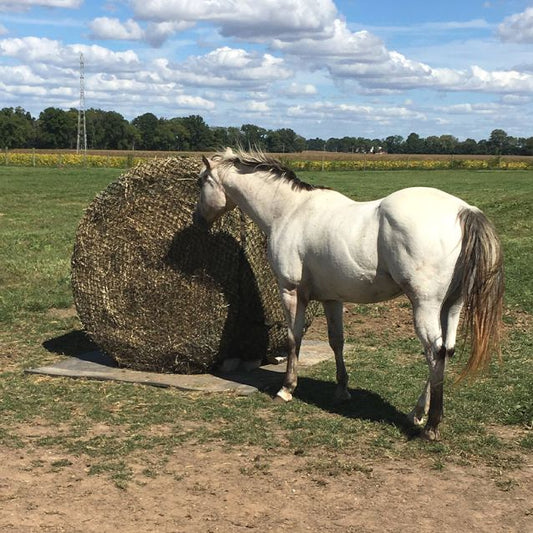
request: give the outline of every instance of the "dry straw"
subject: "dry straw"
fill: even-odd
[[[121,365],[132,369],[177,373],[200,373],[214,369],[222,359],[265,360],[287,354],[287,333],[275,279],[267,262],[265,237],[255,225],[237,209],[227,214],[208,232],[192,225],[192,215],[198,195],[196,180],[201,162],[195,158],[167,158],[153,160],[129,170],[94,199],[79,224],[72,261],[72,286],[78,314],[86,330],[95,342]],[[308,325],[316,308],[312,306],[308,314]]]

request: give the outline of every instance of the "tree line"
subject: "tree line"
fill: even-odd
[[[503,129],[493,129],[488,139],[477,140],[469,138],[462,141],[451,135],[431,136],[424,138],[413,132],[405,138],[396,134],[382,139],[371,139],[360,136],[324,139],[318,138],[306,139],[289,128],[271,130],[252,124],[244,124],[240,127],[210,127],[200,115],[170,118],[157,117],[152,113],[145,113],[128,122],[119,112],[89,109],[85,112],[88,149],[121,150],[202,151],[209,151],[229,146],[257,147],[269,152],[280,153],[300,152],[306,150],[354,153],[458,154],[533,155],[533,137],[526,138],[509,136]],[[36,119],[21,107],[7,107],[0,110],[0,149],[29,148],[60,149],[76,149],[78,125],[78,109],[67,110],[51,107],[44,109]]]

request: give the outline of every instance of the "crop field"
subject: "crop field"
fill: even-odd
[[[225,489],[226,505],[233,497],[245,498],[235,516],[245,508],[247,496],[237,491],[247,486],[249,498],[258,490],[256,501],[275,501],[292,482],[302,493],[301,506],[310,505],[302,523],[331,532],[312,513],[311,491],[327,490],[344,494],[343,485],[371,487],[373,474],[385,484],[386,470],[401,472],[401,468],[414,468],[421,479],[443,476],[435,484],[435,490],[460,469],[500,498],[520,526],[530,523],[533,510],[524,500],[530,492],[533,431],[533,172],[529,170],[462,169],[337,172],[328,169],[298,172],[302,180],[331,187],[357,200],[370,200],[410,185],[436,186],[482,208],[497,227],[504,248],[506,279],[505,326],[502,360],[495,358],[488,372],[472,382],[453,383],[467,355],[459,353],[448,366],[442,441],[431,445],[418,439],[405,420],[425,382],[427,371],[420,345],[413,332],[406,299],[367,306],[346,306],[346,358],[353,400],[336,408],[332,403],[335,375],[334,362],[325,362],[303,372],[293,403],[274,405],[268,391],[243,398],[226,395],[202,395],[136,385],[41,377],[23,374],[24,369],[95,348],[83,334],[74,308],[70,287],[70,260],[77,222],[93,196],[121,174],[121,168],[56,168],[0,166],[0,453],[12,459],[11,476],[24,475],[34,487],[49,482],[46,494],[42,491],[42,510],[51,505],[54,484],[81,500],[100,491],[116,501],[105,508],[113,514],[124,497],[132,507],[124,520],[137,516],[139,531],[155,526],[133,504],[131,498],[149,497],[143,487],[157,487],[181,495],[192,505],[202,500],[216,503]],[[176,519],[172,524],[160,517],[159,526],[182,531],[246,531],[245,522],[227,522],[221,506],[211,524],[204,509],[189,518],[179,516],[170,502],[162,507]],[[15,495],[0,473],[0,505],[14,511],[12,518],[0,518],[0,528],[15,524],[22,530],[31,523],[16,522],[15,511],[29,505],[22,487]],[[216,456],[213,472],[234,482],[233,488],[217,486],[194,461],[207,461]],[[323,317],[318,317],[308,335],[326,341]],[[60,531],[52,511],[41,520]],[[396,491],[414,477],[397,475]],[[259,502],[246,519],[263,512]],[[263,528],[283,526],[264,518]],[[447,523],[471,528],[478,522]],[[192,524],[187,530],[179,520]],[[34,507],[26,515],[37,516]],[[83,485],[87,493],[76,492]]]
[[[430,154],[374,154],[309,151],[298,153],[271,154],[282,160],[296,171],[356,171],[379,170],[448,170],[457,169],[480,170],[533,170],[533,156],[448,155]],[[91,150],[84,154],[79,154],[72,150],[14,150],[0,152],[0,166],[67,167],[90,168],[129,168],[141,162],[156,158],[179,155],[187,157],[202,155],[197,152],[166,152],[103,150]]]

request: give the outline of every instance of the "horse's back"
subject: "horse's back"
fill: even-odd
[[[380,207],[381,210],[395,217],[400,217],[408,219],[417,219],[426,218],[434,220],[441,217],[455,217],[460,209],[470,206],[461,199],[437,188],[425,187],[412,187],[399,190],[394,192],[381,200]]]

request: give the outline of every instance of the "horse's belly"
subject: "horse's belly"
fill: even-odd
[[[315,277],[310,283],[310,291],[311,299],[322,301],[331,300],[358,303],[373,303],[388,300],[399,296],[403,291],[399,286],[389,275],[384,273],[380,274],[374,274],[354,276],[350,277],[338,276],[334,279],[318,279]]]

